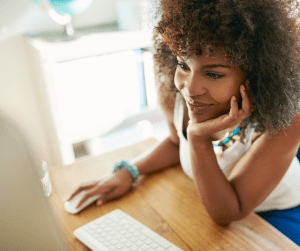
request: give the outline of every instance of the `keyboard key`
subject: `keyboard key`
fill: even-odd
[[[110,241],[114,238],[111,236],[107,236],[106,239],[108,241]]]
[[[157,242],[162,246],[165,248],[167,248],[171,246],[171,243],[169,242],[165,239],[159,235],[149,229],[145,228],[143,228],[142,227],[141,232]]]
[[[127,232],[123,229],[121,229],[120,232],[120,234],[125,235]]]
[[[139,239],[143,241],[148,238],[144,235],[140,235],[142,236],[139,236]]]
[[[110,241],[111,245],[116,246],[120,244],[123,246],[123,244],[121,244],[118,240],[114,239]]]
[[[139,247],[143,245],[143,242],[139,240],[134,244],[138,246],[139,246]]]
[[[102,232],[101,230],[100,235],[101,237],[105,237],[109,235],[105,232],[103,230]]]
[[[130,233],[132,233],[136,231],[135,229],[131,228],[127,231]]]
[[[123,245],[119,243],[119,244],[116,245],[117,248],[120,249],[124,246]]]
[[[115,239],[117,239],[117,240],[121,238],[122,236],[122,235],[118,233],[114,235]]]
[[[154,248],[158,247],[158,244],[156,242],[152,242],[151,245],[152,248]]]
[[[121,243],[124,243],[128,240],[126,238],[122,237],[120,240]]]
[[[131,245],[131,250],[133,251],[137,251],[138,249],[139,248],[135,245],[133,245],[132,247]]]
[[[109,242],[105,240],[106,241],[102,242],[105,247],[106,245],[106,247],[110,245],[110,243]]]
[[[113,246],[110,246],[108,247],[110,251],[118,251],[119,249]]]
[[[149,246],[147,244],[143,244],[141,247],[141,249],[145,251],[149,249]]]
[[[136,237],[139,237],[141,234],[141,232],[137,231],[136,231],[132,234]]]
[[[132,243],[129,241],[128,240],[125,244],[126,247],[128,247],[132,246]]]
[[[127,233],[126,233],[124,237],[128,239],[129,239],[133,236],[131,234]]]
[[[138,238],[134,236],[133,235],[130,239],[131,242],[135,243],[138,239]]]

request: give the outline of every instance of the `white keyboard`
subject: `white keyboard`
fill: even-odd
[[[144,225],[121,210],[117,209],[79,228],[74,231],[74,235],[83,243],[91,249],[97,251],[139,251],[182,251],[182,250]]]

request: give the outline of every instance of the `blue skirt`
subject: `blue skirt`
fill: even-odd
[[[293,241],[298,245],[300,246],[300,205],[294,208],[283,210],[275,210],[263,212],[258,212],[257,214],[268,222],[285,235]]]

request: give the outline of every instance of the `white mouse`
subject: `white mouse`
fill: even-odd
[[[73,197],[70,201],[66,201],[64,205],[65,210],[70,213],[73,214],[75,214],[79,212],[86,207],[95,201],[99,199],[102,195],[98,195],[91,197],[87,200],[78,208],[76,208],[78,204],[85,195],[86,193],[85,191],[81,191],[80,193]]]

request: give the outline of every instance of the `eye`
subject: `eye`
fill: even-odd
[[[182,63],[178,62],[177,64],[181,69],[185,71],[189,70],[189,67],[184,63]]]
[[[225,76],[226,75],[220,74],[219,74],[211,72],[207,72],[206,75],[211,78],[214,79],[219,79]]]

